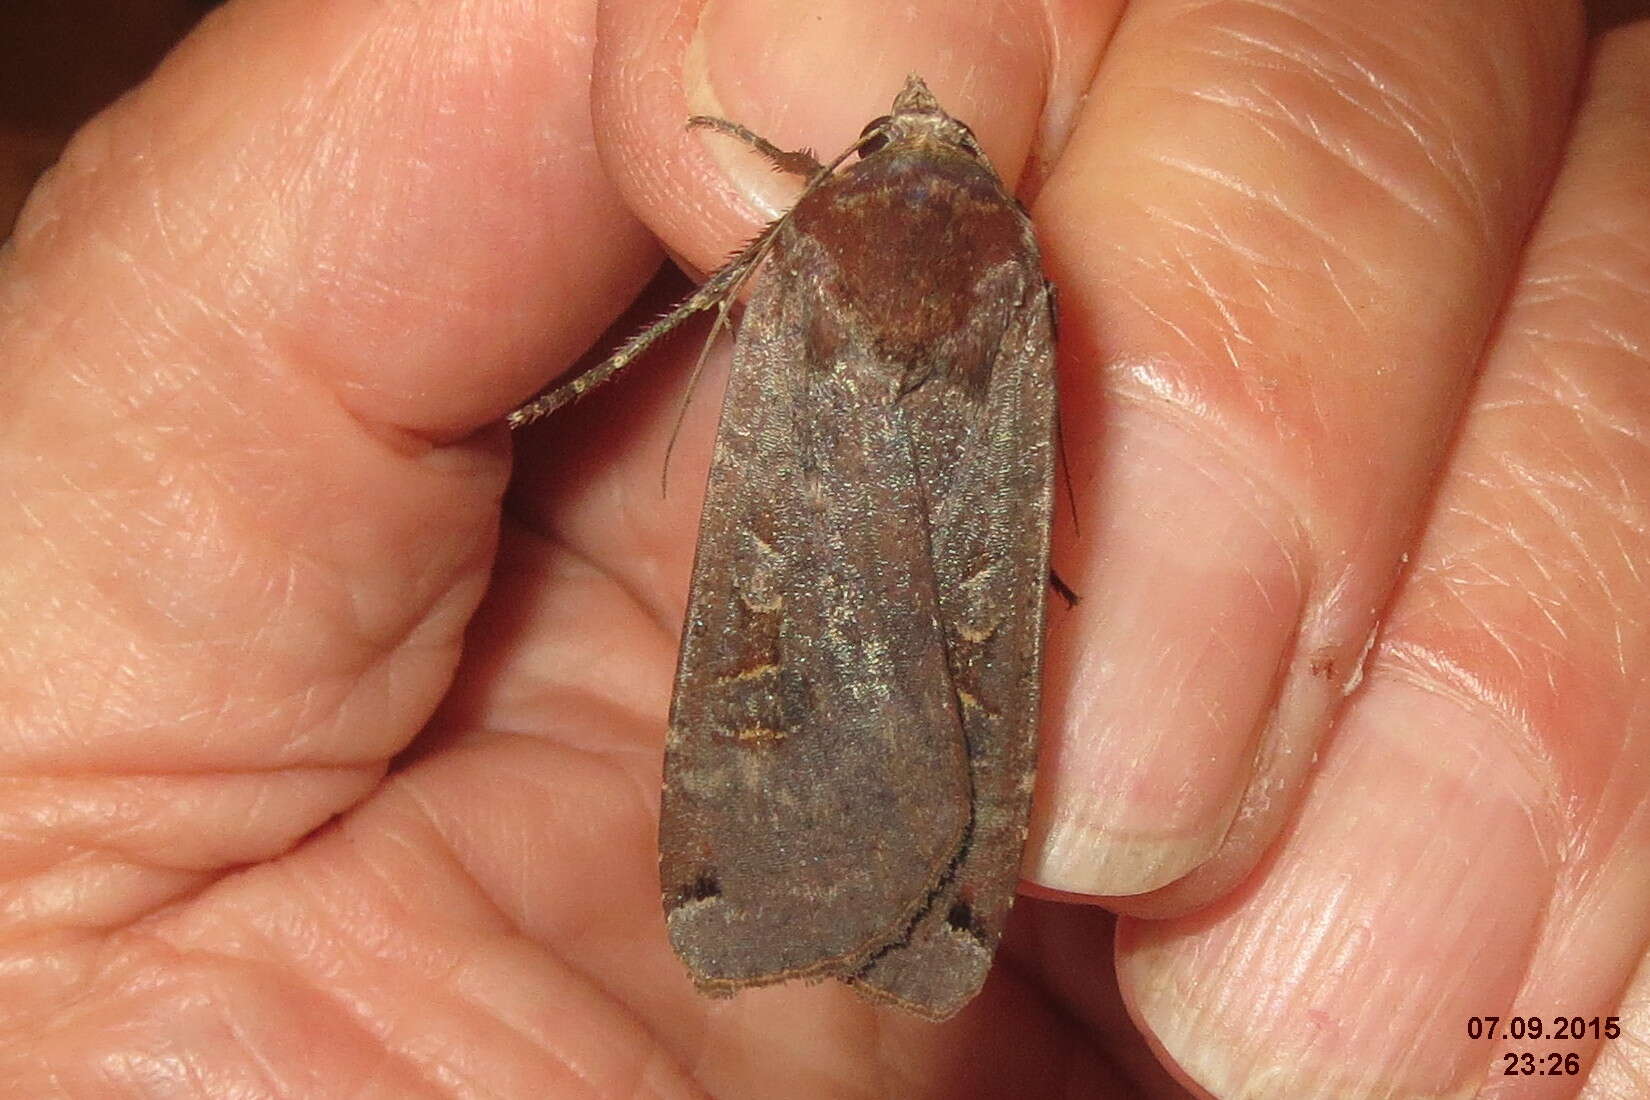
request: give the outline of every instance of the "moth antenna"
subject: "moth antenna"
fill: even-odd
[[[702,345],[676,413],[666,448],[661,470],[661,498],[668,496],[668,472],[671,458],[694,391],[707,359],[709,350],[726,323],[731,296],[719,303],[717,316],[710,331]]]

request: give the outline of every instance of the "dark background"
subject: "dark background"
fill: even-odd
[[[175,41],[184,35],[205,12],[217,4],[211,0],[0,0],[0,237],[8,234],[23,200],[38,175],[55,160],[65,141],[79,124],[144,77]]]

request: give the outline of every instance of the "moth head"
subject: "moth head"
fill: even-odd
[[[910,74],[902,91],[896,96],[890,113],[875,119],[864,128],[856,145],[860,157],[870,156],[891,145],[930,142],[961,150],[983,161],[986,156],[970,128],[944,111],[919,77]]]

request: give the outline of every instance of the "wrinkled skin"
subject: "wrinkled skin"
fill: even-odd
[[[32,195],[0,260],[0,897],[0,1096],[89,1096],[1406,1096],[1627,1097],[1650,1092],[1650,544],[1650,25],[1589,26],[1576,6],[1494,0],[1246,4],[1144,0],[821,5],[238,0],[206,19],[149,78],[85,125]],[[498,418],[582,354],[648,281],[659,247],[710,269],[795,189],[720,136],[683,130],[690,112],[735,118],[786,148],[841,149],[911,72],[920,72],[1029,200],[1060,297],[1062,422],[1072,504],[1056,521],[1055,566],[1084,599],[1051,608],[1042,769],[1022,898],[993,981],[968,1011],[939,1027],[871,1007],[829,984],[699,999],[665,945],[653,854],[660,742],[726,348],[712,351],[665,461],[697,348],[692,332],[512,445]],[[1619,1039],[1472,1040],[1471,1017],[1621,1017]],[[15,122],[3,147],[18,195],[70,110]],[[1503,1076],[1504,1054],[1576,1053],[1576,1075]]]

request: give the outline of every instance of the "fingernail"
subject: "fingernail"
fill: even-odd
[[[1061,653],[1076,655],[1050,672],[1066,708],[1045,738],[1028,876],[1044,886],[1077,893],[1120,895],[1146,892],[1173,881],[1205,861],[1219,847],[1253,775],[1256,750],[1301,613],[1303,589],[1298,562],[1305,548],[1288,505],[1244,472],[1244,464],[1148,406],[1129,406],[1115,413],[1098,498],[1105,509],[1094,533],[1082,535],[1083,558],[1098,564],[1074,582],[1085,603],[1061,638]]]
[[[1408,1097],[1472,1096],[1498,1051],[1511,1046],[1468,1037],[1471,1017],[1506,1016],[1532,955],[1555,880],[1534,809],[1553,803],[1495,720],[1409,684],[1389,683],[1358,697],[1337,734],[1292,832],[1253,891],[1218,920],[1129,922],[1119,937],[1119,970],[1134,1010],[1181,1069],[1213,1095]]]

